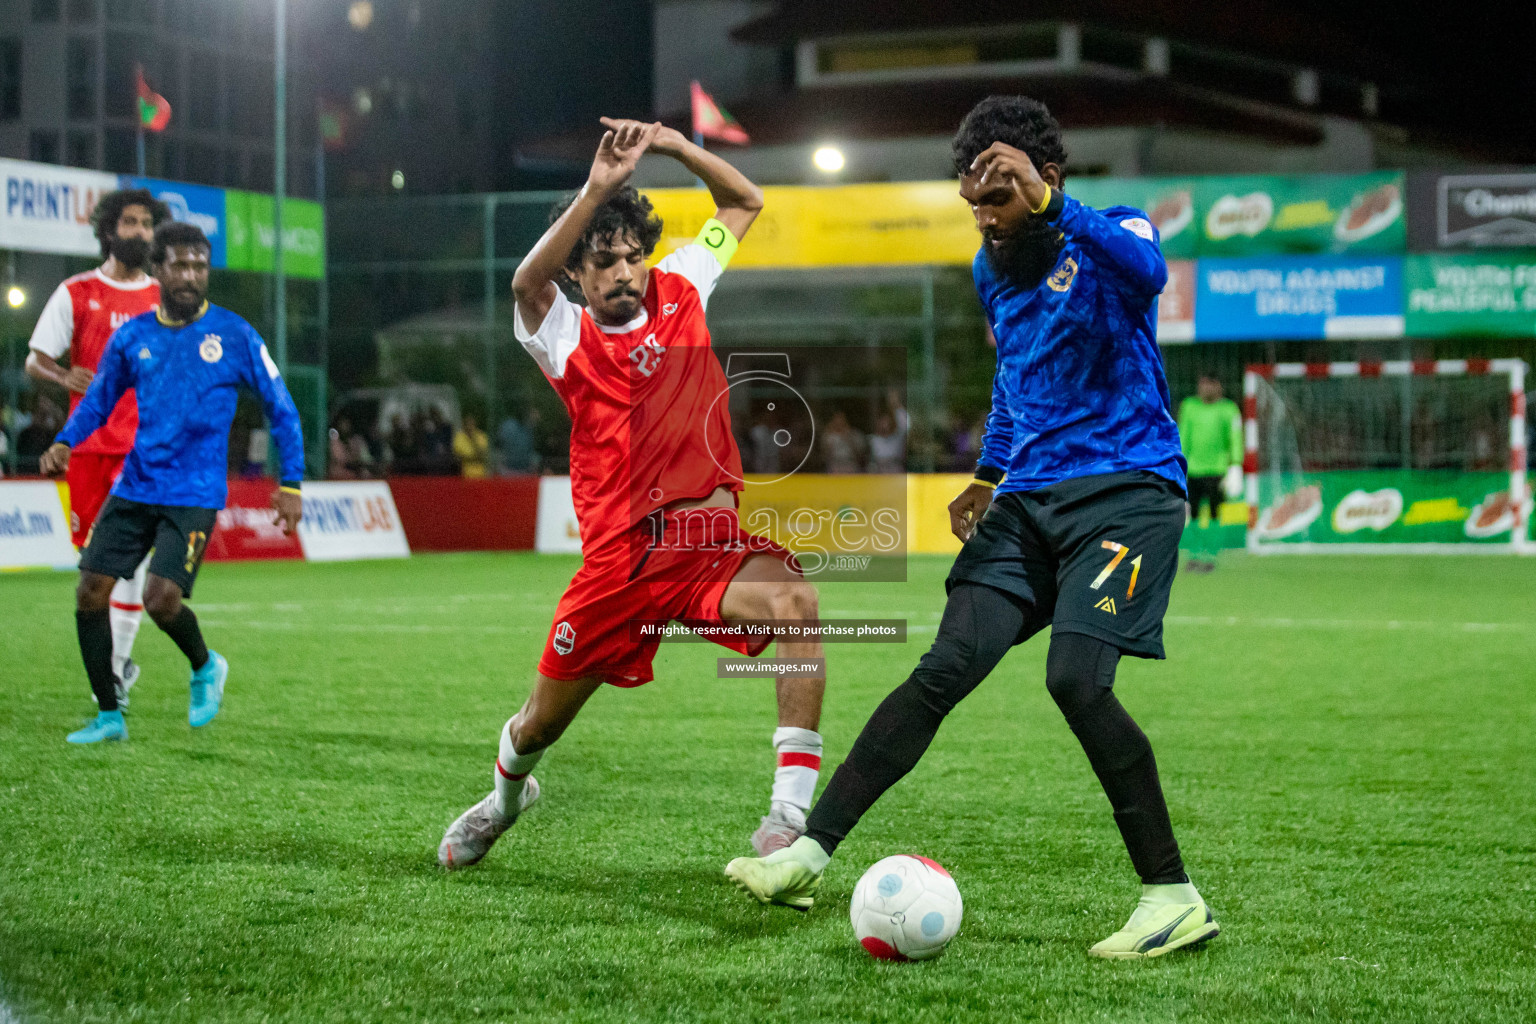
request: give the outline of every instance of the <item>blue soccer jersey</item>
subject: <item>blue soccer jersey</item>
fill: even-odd
[[[221,307],[205,304],[203,314],[186,325],[163,322],[157,310],[134,317],[113,334],[88,391],[55,440],[74,447],[99,427],[127,388],[136,389],[140,420],[134,444],[112,493],[126,499],[148,504],[223,508],[227,495],[228,438],[241,386],[254,390],[264,405],[280,460],[282,481],[295,483],[303,477],[304,453],[297,409],[259,335],[243,318]]]
[[[1117,206],[1099,212],[1055,190],[1043,215],[1052,220],[1062,233],[1062,248],[1053,270],[1034,288],[1021,288],[995,272],[982,251],[973,262],[974,283],[997,342],[997,364],[991,413],[987,418],[978,475],[989,480],[1004,475],[998,493],[1034,490],[1076,477],[1148,469],[1184,487],[1186,470],[1155,330],[1157,297],[1167,281],[1167,269],[1152,225],[1142,211]]]

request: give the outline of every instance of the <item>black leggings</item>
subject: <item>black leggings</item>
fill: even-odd
[[[858,738],[846,761],[838,768],[808,819],[808,834],[830,854],[876,800],[919,762],[946,715],[992,671],[1018,638],[1032,609],[1004,592],[980,584],[960,583],[950,593],[936,639],[910,677],[881,703]],[[1080,633],[1053,634],[1047,660],[1047,687],[1078,738],[1104,788],[1136,870],[1147,884],[1187,881],[1162,794],[1150,743],[1111,692],[1120,651],[1103,641]]]

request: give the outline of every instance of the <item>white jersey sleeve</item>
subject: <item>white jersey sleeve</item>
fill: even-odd
[[[578,347],[581,333],[581,308],[562,294],[558,294],[537,330],[529,331],[523,322],[521,309],[514,309],[514,333],[517,339],[551,379],[563,378],[568,360]]]
[[[42,312],[31,336],[29,347],[56,360],[60,359],[70,351],[73,337],[74,324],[71,294],[65,284],[60,284],[51,295]]]
[[[691,282],[699,295],[701,308],[707,308],[708,300],[724,269],[718,256],[701,244],[691,243],[676,250],[657,263],[656,269],[681,275]]]

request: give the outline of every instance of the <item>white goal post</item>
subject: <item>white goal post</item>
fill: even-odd
[[[1461,359],[1258,364],[1247,367],[1244,378],[1245,494],[1248,506],[1247,548],[1253,553],[1536,553],[1528,532],[1532,500],[1527,476],[1526,365],[1521,359]]]

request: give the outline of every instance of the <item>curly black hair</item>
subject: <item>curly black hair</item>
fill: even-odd
[[[165,260],[170,246],[198,246],[211,251],[211,244],[201,228],[189,222],[169,221],[158,226],[155,231],[151,258],[153,263],[158,264]]]
[[[952,142],[952,154],[956,174],[963,175],[968,173],[975,158],[995,142],[1002,142],[1025,152],[1038,170],[1050,162],[1064,168],[1067,158],[1059,125],[1042,102],[1028,97],[993,95],[979,102],[964,118]]]
[[[635,238],[647,258],[653,253],[663,234],[663,222],[655,213],[650,200],[639,193],[635,187],[627,186],[609,199],[598,209],[586,231],[571,251],[565,263],[566,270],[574,274],[580,270],[586,254],[597,243],[608,243],[628,237]],[[550,214],[551,225],[574,203],[580,193],[573,193],[555,205]]]
[[[117,225],[125,208],[131,205],[142,205],[150,210],[153,225],[157,228],[172,217],[169,207],[146,189],[138,188],[112,191],[101,196],[90,216],[90,222],[100,245],[102,258],[106,259],[110,254],[111,241],[115,235]]]

